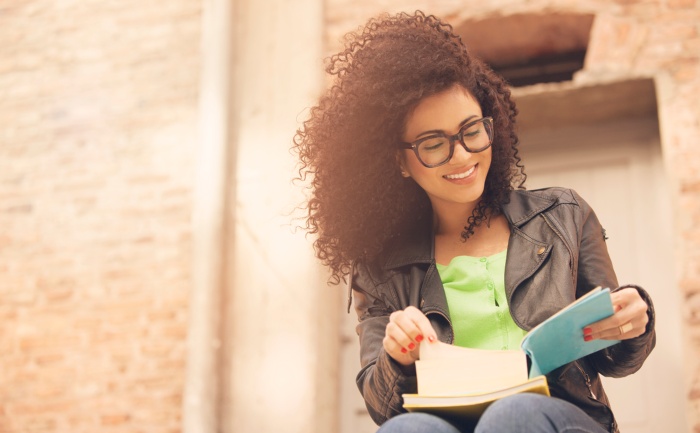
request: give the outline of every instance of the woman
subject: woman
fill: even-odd
[[[327,71],[337,79],[294,138],[301,159],[301,178],[311,175],[311,194],[308,204],[307,230],[318,235],[314,245],[318,257],[329,267],[336,282],[348,275],[358,317],[362,368],[356,379],[370,414],[383,433],[395,432],[542,431],[616,432],[617,426],[598,375],[620,377],[638,370],[655,344],[653,306],[646,292],[638,286],[619,287],[606,249],[604,232],[589,205],[572,190],[557,188],[529,191],[522,189],[526,178],[517,150],[518,140],[514,130],[516,110],[506,83],[467,50],[449,25],[418,12],[372,19],[361,32],[350,35],[346,49],[331,58]],[[583,339],[621,339],[621,343],[564,366],[547,375],[553,399],[524,393],[492,403],[475,426],[459,425],[427,414],[403,413],[401,394],[416,392],[415,364],[421,341],[441,341],[474,348],[517,349],[525,332],[598,285],[613,288],[614,315],[581,330]]]

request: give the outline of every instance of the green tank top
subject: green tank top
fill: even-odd
[[[451,320],[455,336],[454,344],[458,346],[483,349],[500,350],[519,350],[521,340],[527,332],[518,327],[511,317],[506,298],[504,279],[507,249],[494,255],[486,257],[456,256],[447,266],[436,264],[445,290]]]

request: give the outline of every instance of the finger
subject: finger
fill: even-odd
[[[383,342],[383,346],[388,355],[398,362],[403,365],[412,365],[419,356],[413,352],[409,351],[389,335],[385,335]]]
[[[646,326],[648,319],[645,310],[639,313],[634,310],[624,309],[614,315],[588,326],[584,328],[583,332],[585,341],[600,339],[625,339],[637,337],[645,332]]]
[[[584,328],[583,333],[585,342],[597,339],[622,339],[621,336],[625,338],[631,338],[642,334],[645,327],[645,322],[641,319],[630,314],[621,311],[621,312],[588,326]]]
[[[390,318],[392,322],[397,323],[413,342],[419,343],[424,339],[431,341],[437,341],[437,336],[428,319],[420,310],[414,307],[408,307],[405,310],[393,313]]]
[[[401,364],[406,365],[408,361],[405,356],[405,353],[401,353],[403,348],[390,338],[391,337],[386,336],[383,341],[383,345],[384,349],[390,357]]]
[[[398,316],[391,319],[386,328],[385,336],[391,339],[398,344],[404,353],[415,348],[417,344],[414,342],[405,330],[405,323],[403,326],[399,323],[406,321],[399,316]]]
[[[647,310],[647,305],[641,297],[636,289],[632,288],[627,288],[611,294],[615,313],[609,317],[588,325],[583,330],[584,340],[588,341],[596,339],[622,339],[633,338],[644,333],[648,319],[646,312]],[[631,323],[632,329],[628,328]]]
[[[400,311],[398,312],[394,312],[390,317],[390,322],[387,328],[387,334],[396,340],[400,345],[408,350],[414,350],[422,338],[421,330],[416,322],[416,318],[405,311]]]
[[[608,328],[601,331],[594,335],[592,335],[593,339],[620,340],[628,339],[637,337],[643,334],[645,330],[645,326],[637,324],[633,322],[628,322],[613,328]]]
[[[419,331],[417,335],[409,334],[415,342],[419,342],[426,338],[430,342],[437,341],[437,335],[426,315],[423,312],[416,308],[411,306],[404,310],[407,316],[409,316]]]
[[[648,306],[635,288],[625,288],[611,294],[611,298],[615,311],[615,312],[629,308],[647,310]]]
[[[386,330],[386,335],[397,343],[401,348],[401,353],[409,353],[414,358],[419,357],[419,343],[425,338],[421,328],[427,323],[429,327],[429,322],[422,312],[416,309],[406,309],[408,310],[398,311],[391,314],[389,323]],[[434,339],[430,333],[427,339]],[[431,326],[429,331],[434,334]]]

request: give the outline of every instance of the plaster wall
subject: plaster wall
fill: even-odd
[[[572,0],[538,0],[525,2],[508,0],[484,1],[401,1],[395,0],[371,1],[328,0],[326,4],[326,36],[329,55],[342,47],[342,34],[355,29],[370,17],[380,13],[421,10],[437,15],[456,26],[464,21],[522,13],[541,14],[570,13],[593,14],[594,18],[584,69],[575,75],[573,84],[582,86],[647,76],[655,80],[664,164],[670,181],[669,194],[672,200],[674,217],[675,273],[669,276],[669,290],[679,290],[683,306],[678,313],[683,316],[684,339],[686,348],[686,389],[682,390],[686,396],[689,422],[694,431],[700,431],[700,223],[700,100],[697,96],[700,92],[700,2],[693,0],[643,1],[629,0],[581,2]],[[546,91],[547,85],[531,88],[528,93]]]

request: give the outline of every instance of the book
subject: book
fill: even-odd
[[[583,338],[582,331],[585,326],[611,316],[614,312],[610,295],[610,290],[597,287],[529,331],[522,341],[521,348],[529,357],[532,363],[530,371],[530,377],[546,374],[563,365],[618,343],[620,340],[604,340],[598,339],[586,342]]]
[[[521,342],[521,350],[487,350],[458,347],[440,342],[428,343],[423,341],[420,346],[420,359],[416,361],[418,389],[416,394],[403,394],[404,406],[408,411],[422,411],[448,417],[476,418],[493,402],[503,397],[523,392],[533,392],[549,396],[549,391],[545,375],[558,367],[620,342],[616,340],[594,340],[587,342],[583,339],[583,327],[614,314],[609,289],[594,289],[529,331]],[[532,363],[528,373],[527,357]]]
[[[487,407],[497,400],[507,396],[525,392],[535,393],[550,396],[546,376],[539,376],[513,386],[489,392],[481,393],[446,396],[436,396],[416,394],[404,394],[404,408],[411,412],[425,412],[447,418],[477,420]]]

